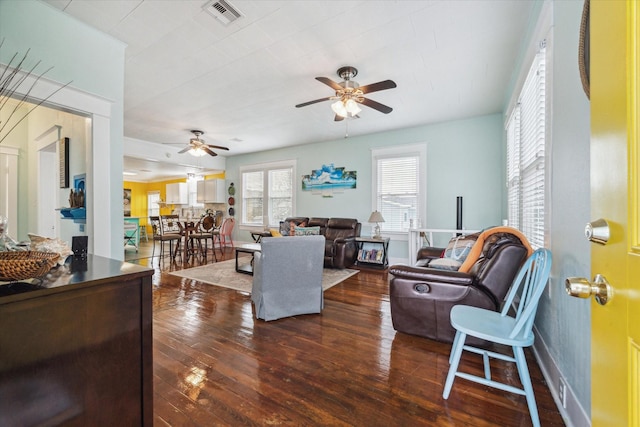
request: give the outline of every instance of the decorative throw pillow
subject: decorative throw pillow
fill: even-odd
[[[280,226],[279,233],[283,236],[287,236],[289,235],[290,227],[290,222],[288,221],[282,221],[280,222]]]
[[[278,230],[274,229],[270,229],[269,231],[270,231],[272,237],[281,237],[283,236]]]
[[[291,236],[295,236],[296,234],[296,228],[301,227],[299,228],[303,228],[307,226],[307,222],[305,221],[301,222],[301,223],[296,225],[296,223],[292,221],[290,221],[290,228],[289,235]]]
[[[438,259],[433,259],[428,263],[428,267],[433,268],[452,271],[457,271],[462,264],[462,262],[449,258],[436,258]]]
[[[479,234],[478,232],[473,234],[453,237],[449,242],[447,247],[444,253],[443,258],[447,258],[455,260],[460,262],[460,266],[464,262],[473,246],[478,238]]]
[[[296,236],[315,235],[319,235],[320,231],[320,227],[319,226],[309,227],[301,227],[299,226],[294,228],[294,232],[293,235]]]

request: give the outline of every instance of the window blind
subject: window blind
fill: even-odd
[[[252,171],[242,173],[242,224],[258,225],[262,225],[263,211],[263,197],[264,191],[263,180],[263,171]]]
[[[160,198],[160,191],[151,191],[147,193],[147,204],[148,216],[159,216],[160,212],[160,204],[159,206]]]
[[[242,225],[266,227],[270,225],[277,225],[279,221],[294,215],[294,202],[295,190],[294,186],[295,164],[292,160],[265,165],[255,165],[241,171],[242,185]]]
[[[419,155],[398,157],[382,157],[377,159],[377,208],[385,219],[384,223],[380,224],[383,231],[406,231],[409,227],[409,221],[418,217],[419,169]]]
[[[506,126],[507,136],[507,175],[509,224],[523,231],[533,248],[544,247],[545,214],[545,154],[546,112],[545,59],[546,49],[542,48],[535,58],[522,88],[518,104],[510,116]]]
[[[293,175],[292,168],[269,170],[269,183],[268,224],[264,225],[277,224],[282,220],[292,215],[293,209]]]

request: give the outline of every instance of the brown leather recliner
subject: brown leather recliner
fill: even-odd
[[[324,266],[330,268],[347,268],[354,264],[357,256],[357,247],[355,238],[360,236],[361,226],[357,219],[343,218],[329,218],[326,223],[326,227],[324,231],[325,243]],[[311,218],[309,224],[312,225],[317,221],[323,220],[322,219]]]
[[[509,289],[519,269],[531,251],[529,244],[521,233],[497,232],[477,240],[476,245],[482,245],[478,258],[467,272],[442,270],[428,267],[415,267],[404,265],[392,265],[388,271],[392,276],[390,283],[390,303],[393,326],[398,331],[446,342],[452,342],[456,331],[450,324],[450,312],[453,306],[460,304],[474,306],[497,311],[501,309],[503,300]],[[419,252],[418,259],[437,258],[444,249],[438,248],[426,248]]]
[[[347,268],[354,264],[357,256],[357,247],[355,238],[360,236],[361,230],[361,224],[357,219],[345,218],[324,218],[290,217],[280,222],[280,232],[284,235],[290,234],[290,226],[320,227],[320,235],[325,236],[324,267],[331,268]]]

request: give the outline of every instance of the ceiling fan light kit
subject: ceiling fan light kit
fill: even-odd
[[[316,77],[317,80],[329,86],[335,90],[335,95],[319,99],[296,105],[297,108],[328,100],[332,100],[337,101],[331,104],[332,111],[336,114],[334,120],[339,122],[345,118],[352,118],[357,117],[362,110],[358,104],[362,104],[386,114],[394,110],[390,107],[364,97],[364,94],[398,87],[391,79],[360,87],[358,83],[352,80],[358,73],[357,68],[350,66],[338,68],[337,73],[344,80],[339,83],[335,82],[328,78],[324,77]]]
[[[195,157],[201,157],[206,155],[207,153],[203,150],[199,148],[192,148],[188,150],[188,153]]]
[[[187,152],[193,156],[198,157],[204,156],[208,154],[212,156],[217,156],[217,153],[211,150],[212,148],[220,150],[230,150],[226,147],[214,145],[206,144],[204,140],[199,137],[205,133],[200,130],[191,130],[191,133],[196,137],[190,139],[187,147],[184,148],[177,153],[181,154]]]

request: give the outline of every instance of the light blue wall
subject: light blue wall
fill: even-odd
[[[4,38],[4,44],[0,52],[0,62],[7,63],[15,52],[23,53],[30,49],[29,57],[42,60],[43,67],[55,67],[46,75],[49,79],[62,83],[72,81],[71,86],[78,89],[104,98],[112,102],[110,129],[110,157],[111,173],[107,176],[94,176],[94,180],[108,180],[101,187],[111,188],[109,195],[104,196],[104,209],[109,211],[113,226],[118,230],[122,230],[122,199],[121,195],[122,183],[123,98],[124,78],[124,45],[111,37],[74,19],[43,2],[31,0],[0,0],[0,39]],[[110,244],[113,258],[119,259],[123,258],[121,232],[113,232]],[[28,191],[36,191],[32,187]]]
[[[369,232],[367,220],[371,210],[371,148],[401,144],[427,143],[428,169],[427,227],[449,228],[455,226],[455,197],[464,196],[464,225],[468,228],[479,228],[499,223],[504,215],[504,146],[501,114],[486,116],[395,131],[227,158],[227,181],[239,183],[238,168],[242,165],[297,158],[297,213],[304,215],[357,217],[363,224],[365,233]],[[590,412],[590,307],[588,302],[572,299],[563,294],[563,279],[570,275],[589,276],[590,250],[582,234],[584,225],[589,219],[589,105],[581,89],[577,66],[577,42],[582,1],[553,2],[554,20],[553,90],[549,242],[554,260],[550,291],[541,300],[536,326],[553,359],[583,408]],[[106,36],[37,1],[0,0],[0,37],[6,38],[0,57],[4,63],[16,51],[32,50],[32,55],[55,67],[49,76],[61,82],[74,81],[73,86],[114,101],[111,123],[112,151],[110,176],[95,179],[109,179],[112,190],[107,204],[115,221],[121,221],[122,155],[122,114],[124,49]],[[358,190],[348,190],[330,199],[300,191],[299,176],[323,164],[332,162],[358,172]],[[406,241],[391,244],[391,257],[407,258]],[[120,235],[112,243],[116,257],[122,257]],[[248,232],[241,232],[239,238],[249,240]]]
[[[584,236],[584,226],[590,219],[590,106],[581,84],[577,59],[580,23],[583,1],[555,1],[553,5],[554,24],[553,29],[553,60],[552,109],[551,174],[550,197],[551,210],[549,236],[550,248],[553,254],[553,266],[549,292],[544,294],[540,302],[536,326],[551,355],[583,409],[589,414],[591,406],[590,327],[590,301],[568,297],[564,290],[564,279],[571,276],[590,277],[590,244]],[[554,389],[558,384],[550,384]]]
[[[398,145],[425,144],[427,148],[427,211],[426,226],[430,228],[456,228],[456,196],[463,196],[464,213],[463,224],[466,229],[482,228],[500,223],[503,214],[504,196],[504,146],[502,140],[502,121],[500,113],[484,116],[375,134],[230,157],[227,160],[226,179],[239,185],[239,166],[292,159],[297,160],[296,195],[296,214],[302,216],[358,218],[363,225],[363,235],[369,235],[371,226],[367,221],[372,209],[372,188],[371,149]],[[336,193],[333,198],[324,198],[320,195],[301,190],[301,176],[329,162],[357,172],[357,189]],[[390,244],[390,258],[408,259],[407,240],[395,240]],[[240,230],[237,239],[249,240],[248,232]],[[240,204],[235,204],[238,208],[236,217],[241,219]],[[334,121],[328,120],[326,126],[335,126]],[[374,110],[366,114],[377,114]]]

